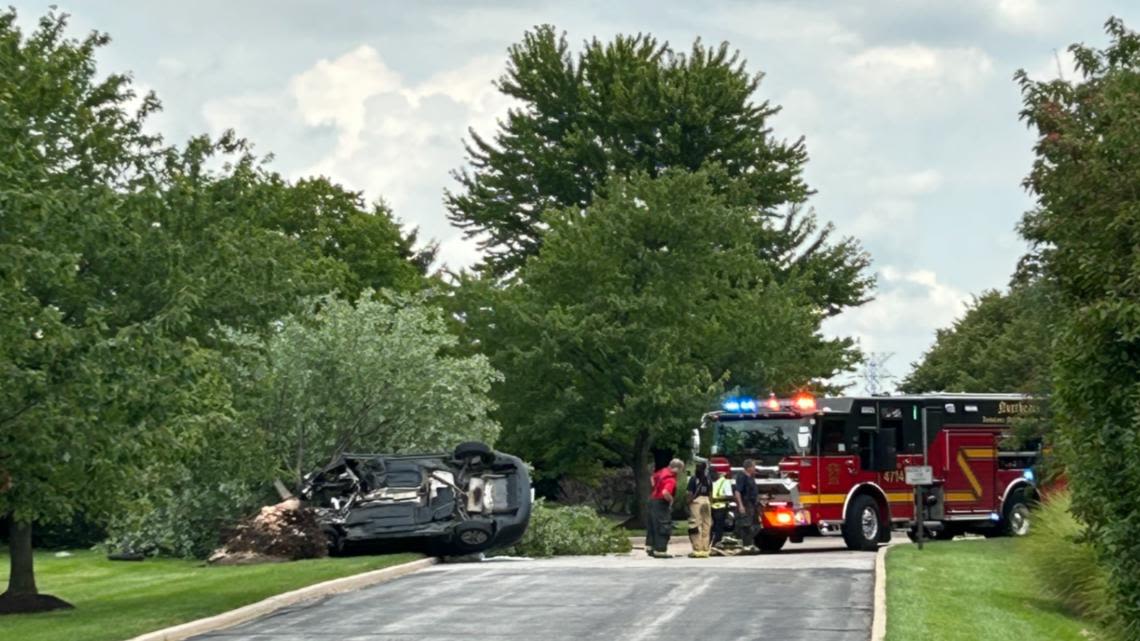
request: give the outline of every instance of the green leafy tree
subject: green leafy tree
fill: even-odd
[[[367,209],[358,195],[322,179],[287,181],[249,153],[245,142],[228,133],[217,140],[194,138],[183,148],[166,148],[154,176],[159,185],[146,234],[156,257],[148,266],[148,283],[135,289],[137,305],[158,306],[167,291],[194,291],[196,304],[190,309],[186,333],[199,343],[235,357],[223,327],[267,336],[276,320],[303,309],[305,298],[335,291],[353,300],[369,287],[388,287],[408,291],[423,287],[432,248],[422,252],[413,248],[415,234],[405,235],[382,204]],[[217,543],[219,531],[268,498],[262,491],[278,468],[249,453],[263,450],[264,438],[246,414],[246,379],[255,373],[226,357],[227,383],[242,390],[232,422],[206,426],[189,440],[177,461],[154,461],[143,473],[146,480],[132,485],[127,506],[112,516],[111,544],[128,550],[194,557],[207,555]]]
[[[1073,510],[1089,527],[1089,534],[1109,572],[1112,594],[1123,638],[1140,639],[1140,546],[1135,545],[1140,516],[1136,499],[1140,494],[1140,366],[1140,213],[1140,199],[1134,187],[1140,180],[1140,132],[1135,125],[1140,103],[1140,35],[1126,29],[1122,22],[1113,18],[1105,25],[1112,42],[1103,51],[1077,44],[1071,48],[1080,77],[1074,80],[1032,81],[1023,71],[1018,74],[1024,101],[1023,119],[1037,131],[1036,158],[1026,183],[1036,197],[1036,207],[1025,214],[1020,230],[1035,248],[1035,263],[1056,288],[1059,296],[1053,403],[1059,430],[1057,448],[1065,460],[1073,492]]]
[[[493,382],[501,378],[483,355],[461,356],[450,354],[458,340],[448,330],[440,309],[425,305],[420,298],[391,298],[378,300],[367,289],[354,304],[331,295],[315,299],[304,313],[283,319],[266,344],[260,378],[253,383],[258,386],[256,418],[280,469],[291,471],[294,480],[348,450],[390,452],[445,451],[462,441],[477,440],[494,443],[500,426],[489,417],[495,406],[487,395]]]
[[[366,208],[360,195],[321,178],[287,181],[250,153],[246,142],[229,133],[216,140],[198,136],[181,149],[166,149],[160,173],[161,201],[155,204],[150,234],[162,239],[166,253],[158,263],[149,289],[160,297],[163,291],[191,288],[200,294],[193,315],[196,339],[215,346],[213,335],[218,326],[265,332],[274,320],[299,310],[304,298],[335,291],[353,301],[365,289],[388,288],[411,292],[426,285],[425,273],[435,249],[414,250],[415,232],[405,236],[389,210],[381,204]]]
[[[434,249],[415,250],[415,234],[405,234],[383,205],[366,207],[359,196],[321,179],[287,182],[251,156],[237,137],[197,138],[181,148],[169,147],[145,130],[146,116],[160,106],[154,96],[136,97],[126,75],[98,73],[94,57],[109,38],[97,32],[79,40],[66,37],[67,17],[51,13],[27,36],[17,27],[14,10],[0,13],[0,284],[0,365],[5,383],[0,393],[0,513],[9,521],[12,570],[4,610],[59,605],[37,597],[30,546],[32,525],[64,522],[81,512],[102,522],[130,494],[138,506],[140,490],[165,494],[173,479],[193,479],[206,488],[249,477],[243,466],[216,454],[218,446],[232,453],[239,422],[219,339],[219,325],[266,332],[271,322],[301,308],[302,297],[336,290],[353,297],[371,287],[420,288]]]
[[[507,445],[531,457],[544,476],[587,475],[605,461],[625,463],[635,471],[638,496],[647,497],[652,447],[679,448],[728,380],[734,377],[771,388],[789,389],[831,376],[854,363],[851,341],[822,339],[818,330],[823,315],[800,285],[775,279],[772,266],[755,253],[755,236],[766,232],[752,209],[732,205],[715,187],[722,173],[669,171],[655,179],[643,173],[609,182],[585,212],[575,208],[552,211],[542,249],[523,266],[517,286],[490,292],[490,304],[472,307],[465,320],[473,326],[493,329],[482,334],[496,365],[508,375],[499,395]]]
[[[774,139],[768,121],[780,108],[753,100],[762,76],[747,72],[744,61],[725,44],[710,48],[697,41],[686,55],[647,35],[619,36],[610,42],[589,41],[578,56],[571,55],[567,41],[550,26],[540,26],[509,49],[507,73],[496,84],[501,92],[519,101],[491,139],[472,131],[467,149],[471,167],[455,172],[460,188],[445,197],[451,220],[486,249],[488,271],[495,276],[511,275],[540,250],[546,234],[545,211],[566,208],[585,210],[604,191],[610,177],[643,173],[654,177],[671,168],[693,171],[716,164],[723,170],[709,175],[710,186],[731,205],[745,207],[769,223],[753,232],[754,250],[775,268],[774,277],[812,284],[805,291],[827,315],[866,301],[872,282],[865,272],[869,259],[851,238],[833,242],[831,225],[820,226],[814,215],[800,207],[811,193],[801,175],[807,156],[802,140],[790,143]]]
[[[1008,292],[988,291],[976,297],[964,315],[947,328],[937,330],[935,343],[900,384],[901,391],[908,393],[941,392],[963,392],[986,393],[1018,392],[1046,396],[1050,387],[1052,326],[1055,304],[1045,282],[1023,286],[1014,286]]]
[[[228,410],[211,355],[185,336],[196,294],[187,289],[168,289],[140,297],[164,248],[151,236],[151,208],[158,194],[149,172],[160,159],[158,141],[143,131],[143,119],[157,104],[147,97],[133,114],[125,107],[134,96],[124,75],[97,75],[93,61],[94,51],[108,40],[98,33],[77,41],[64,38],[65,18],[49,14],[28,37],[16,27],[14,11],[0,12],[0,177],[0,359],[0,477],[0,513],[8,516],[11,569],[7,591],[0,598],[0,612],[54,608],[66,604],[37,592],[31,546],[33,524],[66,521],[79,510],[107,510],[141,462],[170,453],[181,435],[206,422],[227,420]]]

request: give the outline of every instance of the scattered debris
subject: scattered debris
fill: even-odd
[[[240,565],[323,557],[327,555],[328,545],[324,532],[313,511],[302,507],[298,499],[292,498],[271,506],[263,507],[256,516],[241,523],[234,527],[224,546],[213,553],[207,561],[212,564],[223,565]]]

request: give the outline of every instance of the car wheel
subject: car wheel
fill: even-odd
[[[488,548],[492,540],[493,530],[490,522],[475,520],[460,522],[454,529],[452,539],[455,546],[465,553],[482,551]]]
[[[842,530],[844,540],[848,548],[853,550],[874,551],[878,549],[882,523],[877,502],[871,496],[861,495],[854,498],[849,507]]]
[[[494,459],[494,451],[487,445],[480,442],[465,442],[457,446],[453,453],[453,459],[457,461],[466,461],[476,457],[484,464],[490,464]]]

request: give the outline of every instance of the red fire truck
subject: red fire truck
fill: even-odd
[[[733,398],[724,402],[722,410],[706,414],[694,436],[698,452],[717,472],[735,474],[746,457],[756,460],[761,497],[759,548],[770,551],[779,550],[787,541],[800,542],[806,535],[841,534],[850,549],[871,550],[890,539],[892,527],[908,527],[912,535],[917,525],[914,487],[907,485],[904,470],[909,466],[931,466],[933,482],[924,488],[923,527],[938,539],[968,532],[988,535],[1024,535],[1029,529],[1029,505],[1035,493],[1033,467],[1039,457],[1039,446],[1013,445],[1009,437],[1011,420],[1035,412],[1035,401],[1024,396],[1007,394],[933,394],[929,395],[852,397],[816,399],[803,395],[788,399]]]

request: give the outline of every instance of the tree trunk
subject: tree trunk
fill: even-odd
[[[7,591],[0,595],[0,615],[39,612],[61,609],[71,609],[71,605],[53,596],[38,594],[35,578],[32,539],[32,523],[17,521],[14,517],[10,524],[9,535],[10,573]]]
[[[632,465],[635,482],[636,497],[634,511],[635,522],[645,527],[647,523],[647,504],[651,488],[650,453],[652,441],[647,432],[643,431],[638,433],[634,445]]]
[[[10,523],[9,534],[10,573],[6,595],[15,597],[27,595],[36,595],[38,592],[35,580],[32,544],[32,524],[18,521],[14,517]]]

